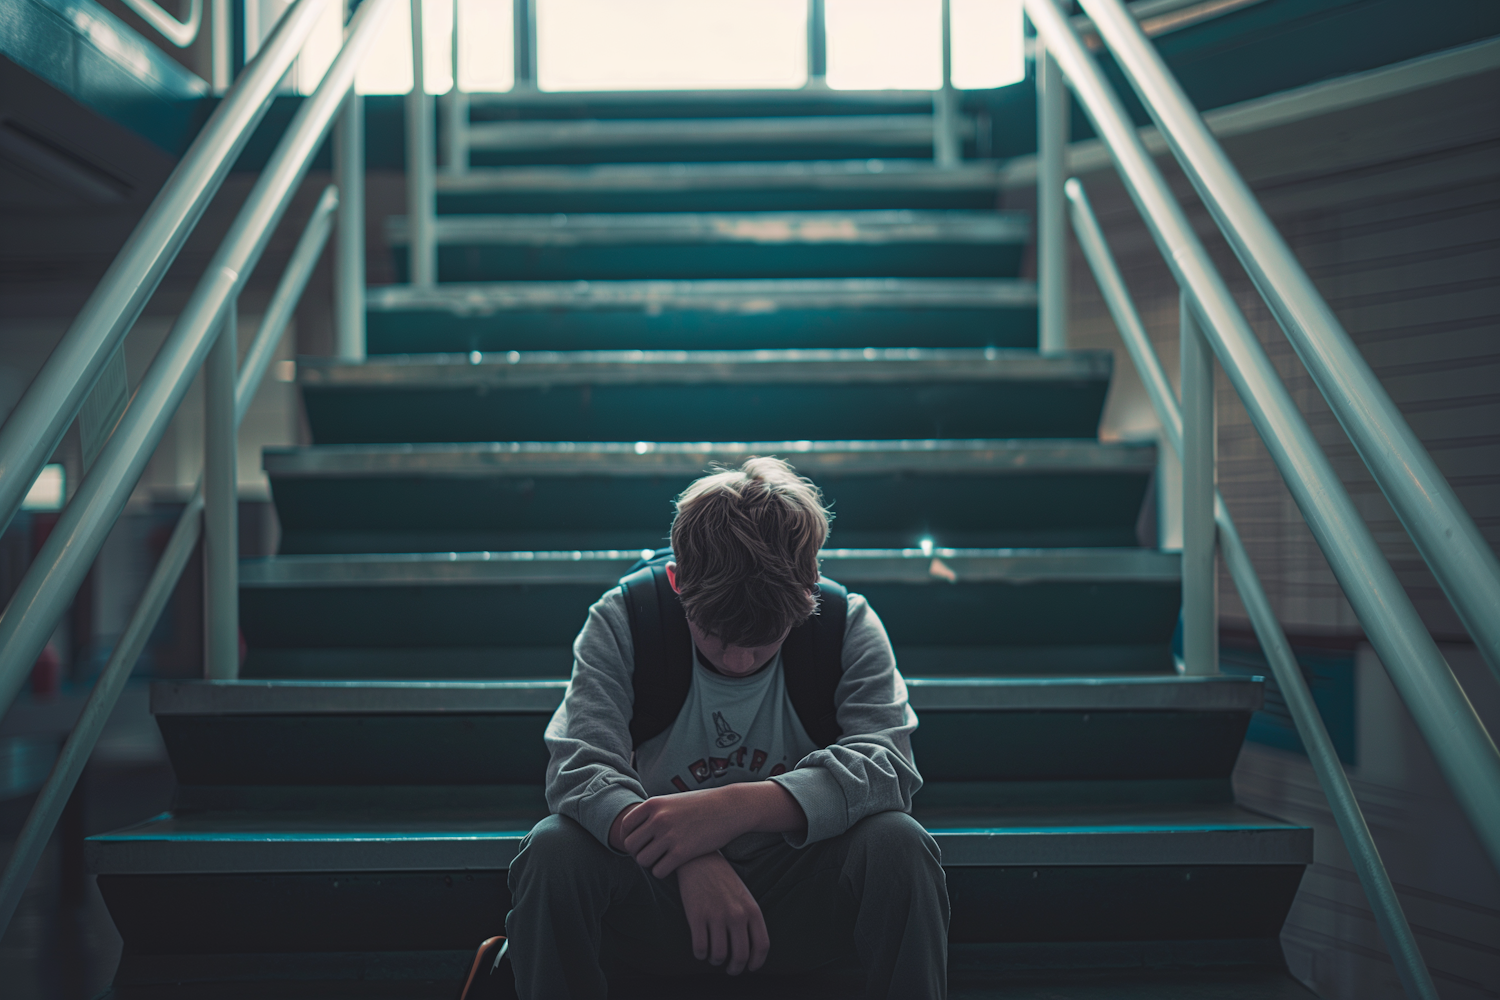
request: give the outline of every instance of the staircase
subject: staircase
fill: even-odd
[[[922,723],[913,744],[925,781],[914,810],[942,847],[953,908],[951,977],[954,997],[1310,997],[1283,969],[1277,936],[1312,850],[1312,832],[1237,807],[1229,780],[1249,719],[1264,697],[1260,678],[1178,676],[1170,648],[1181,600],[1177,555],[1139,547],[1136,530],[1156,462],[1153,447],[1096,440],[1112,370],[1108,352],[1037,353],[1034,287],[1017,278],[1030,220],[998,209],[994,172],[981,163],[940,171],[911,151],[921,114],[874,101],[636,105],[525,104],[516,128],[498,125],[503,108],[475,106],[474,169],[439,181],[439,285],[370,289],[366,363],[302,359],[298,375],[315,446],[265,452],[283,532],[280,555],[242,564],[241,619],[248,652],[239,682],[159,682],[151,702],[180,782],[173,812],[88,841],[89,861],[126,945],[113,997],[455,997],[473,947],[503,926],[507,867],[527,829],[544,814],[542,729],[562,695],[585,608],[667,533],[673,496],[711,464],[779,454],[822,486],[837,515],[823,571],[868,598],[886,623]],[[828,984],[757,984],[692,984],[692,996],[835,995]],[[390,219],[389,239],[404,269],[406,221]]]

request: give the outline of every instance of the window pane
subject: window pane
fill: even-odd
[[[412,84],[410,6],[401,3],[388,14],[356,75],[356,90],[365,94],[395,94],[410,92]],[[423,5],[423,31],[425,72],[424,89],[429,93],[445,93],[451,88],[452,0],[424,0]]]
[[[827,84],[836,89],[907,89],[932,90],[941,87],[942,63],[941,38],[941,0],[826,0]]]
[[[1007,86],[1024,81],[1026,74],[1021,0],[950,0],[952,67],[952,83],[958,89],[983,89]]]
[[[550,91],[669,89],[796,88],[806,83],[807,0],[537,0],[538,87]]]
[[[511,0],[459,0],[459,79],[461,89],[471,92],[496,92],[510,90],[514,84],[514,18]]]

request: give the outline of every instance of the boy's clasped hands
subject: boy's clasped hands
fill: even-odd
[[[691,932],[694,956],[718,966],[728,962],[726,970],[731,976],[763,966],[771,943],[760,907],[720,849],[742,834],[754,832],[781,833],[805,830],[806,817],[798,803],[780,784],[772,781],[753,781],[651,798],[621,810],[610,827],[610,846],[627,853],[659,879],[677,873],[680,896]]]

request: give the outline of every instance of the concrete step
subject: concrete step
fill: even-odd
[[[387,356],[356,363],[306,358],[298,362],[298,376],[314,440],[318,444],[491,441],[739,441],[961,438],[1095,438],[1112,371],[1113,355],[1106,351],[1083,351],[1054,356],[1000,349],[889,349],[833,350],[521,352]]]
[[[398,285],[372,287],[367,294],[367,331],[370,354],[495,351],[652,349],[657,350],[827,347],[840,348],[968,347],[1036,348],[1036,294],[1034,284],[1014,278],[815,278],[726,280],[448,283],[428,288]]]
[[[670,521],[669,500],[714,465],[734,466],[755,455],[781,455],[819,484],[836,515],[833,543],[845,547],[917,547],[925,540],[940,547],[1135,546],[1142,502],[1156,466],[1154,445],[1112,444],[1062,439],[928,441],[843,441],[720,443],[500,442],[473,444],[338,445],[266,449],[263,458],[280,518],[282,554],[450,551],[564,548],[633,549],[656,546]]]
[[[359,677],[560,677],[571,671],[571,645],[590,605],[632,566],[639,551],[560,551],[279,556],[241,562],[241,622],[250,650],[246,676]],[[914,676],[1065,673],[1108,674],[1171,671],[1170,641],[1180,606],[1179,555],[1139,549],[919,549],[825,549],[823,572],[868,598],[886,625],[904,672]]]
[[[532,817],[501,817],[432,823],[397,814],[352,817],[316,812],[301,814],[172,814],[87,840],[86,856],[130,954],[464,950],[493,933],[509,905],[504,876]],[[1198,941],[1274,938],[1311,856],[1312,831],[1224,804],[1140,809],[1047,810],[920,817],[941,846],[953,907],[951,937],[957,942]]]
[[[1032,806],[1042,803],[1179,801],[1228,796],[1227,782],[1251,715],[1263,702],[1261,678],[1163,676],[1101,678],[909,678],[909,697],[922,722],[912,741],[927,783],[917,803],[956,822],[975,807]],[[542,730],[563,697],[566,680],[519,681],[172,681],[153,684],[151,705],[181,784],[213,787],[402,786],[510,786],[508,795],[523,813],[542,803],[516,786],[540,786],[546,772]],[[1055,783],[1135,782],[1131,787],[1103,793],[1091,783],[1070,790]],[[265,805],[265,800],[230,797],[213,802]]]
[[[878,157],[846,160],[720,163],[616,163],[579,166],[526,166],[475,168],[461,174],[440,173],[436,179],[438,212],[443,213],[870,210],[887,209],[992,209],[998,207],[1000,170],[993,162],[965,162],[953,168],[939,168],[930,161]]]
[[[950,944],[949,1000],[1309,1000],[1313,995],[1286,971],[1277,942],[1254,940],[1218,947],[1101,942],[1067,945],[1064,950],[1028,945],[998,947],[968,944]],[[468,973],[473,950],[424,952],[306,953],[250,953],[234,955],[150,955],[125,953],[116,985],[99,1000],[259,1000],[267,995],[296,1000],[451,1000]],[[853,1000],[864,995],[857,975],[786,978],[704,976],[700,979],[667,979],[611,984],[611,996],[632,1000]],[[506,985],[482,1000],[513,1000],[515,993]],[[1026,964],[1025,959],[1044,951],[1048,964]]]
[[[439,215],[434,228],[441,281],[763,278],[910,277],[1015,277],[1030,233],[1029,217],[1020,212],[874,210],[870,211],[459,215]],[[407,219],[393,216],[387,220],[387,239],[394,252],[399,280],[406,280]]]
[[[907,155],[925,153],[931,157],[934,129],[933,115],[921,112],[888,114],[814,114],[707,117],[538,119],[471,122],[469,130],[470,145],[483,163],[485,151],[497,154],[538,153],[563,154],[575,152],[606,159],[633,159],[632,150],[652,151],[651,160],[691,150],[698,152],[694,158],[735,159],[735,154],[764,149],[761,155],[782,158],[799,153],[812,158],[845,155]],[[961,118],[959,125],[961,139],[974,138],[973,119]]]

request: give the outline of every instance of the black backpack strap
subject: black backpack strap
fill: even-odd
[[[637,746],[667,730],[675,721],[689,693],[692,673],[692,640],[680,602],[667,577],[664,564],[669,555],[652,561],[621,579],[630,622],[634,654],[632,678],[633,710],[630,726],[633,745]]]
[[[819,613],[792,630],[782,648],[784,683],[792,704],[809,737],[821,748],[836,744],[842,734],[837,718],[836,689],[843,673],[842,652],[847,614],[847,589],[825,577],[819,580],[820,602]]]

